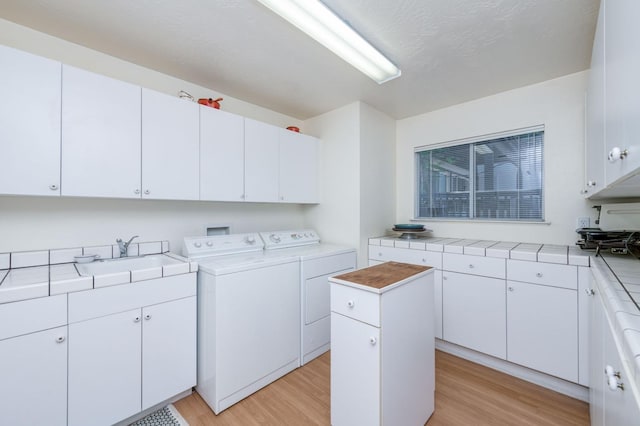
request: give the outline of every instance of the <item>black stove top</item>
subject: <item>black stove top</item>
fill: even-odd
[[[583,249],[595,249],[597,254],[602,251],[606,251],[615,254],[633,254],[636,258],[640,258],[640,231],[604,231],[598,228],[580,228],[575,231],[580,235],[581,239],[575,243]]]

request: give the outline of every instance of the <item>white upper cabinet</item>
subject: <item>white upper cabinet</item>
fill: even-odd
[[[244,118],[240,116],[201,105],[200,110],[200,200],[229,201],[242,201],[244,197],[244,158],[245,152],[244,129]]]
[[[198,104],[151,90],[142,89],[142,198],[193,200],[199,199],[199,133],[198,129],[199,117]]]
[[[272,125],[245,118],[245,197],[245,201],[260,202],[279,202],[279,142],[280,128]]]
[[[319,140],[313,137],[301,134],[284,129],[280,129],[279,161],[280,165],[279,185],[280,201],[292,203],[313,203],[318,202],[319,196],[318,180],[319,170]]]
[[[611,184],[640,167],[640,108],[640,81],[638,77],[640,73],[640,28],[638,21],[640,17],[640,3],[636,0],[605,1],[605,40],[606,118],[606,152],[616,157],[616,162],[606,161],[606,184]],[[622,153],[626,152],[626,157],[622,159],[615,152],[616,148]]]
[[[605,55],[604,0],[601,4],[592,53],[587,92],[586,105],[586,166],[584,194],[588,197],[605,187],[605,179],[604,170],[606,158],[605,147],[605,129],[604,125],[605,111],[605,78],[604,65]]]
[[[0,170],[0,194],[37,195],[60,195],[60,121],[61,95],[61,63],[0,45],[0,92],[2,96],[0,103],[0,157],[3,161]]]
[[[141,154],[141,89],[137,86],[72,67],[64,65],[62,80],[62,177],[61,194],[69,196],[115,197],[122,198],[140,198]]]

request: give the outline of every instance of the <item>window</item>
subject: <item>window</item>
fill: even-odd
[[[461,141],[434,148],[424,147],[416,149],[417,187],[416,218],[446,218],[527,221],[543,221],[543,147],[544,129],[540,127],[487,138]]]

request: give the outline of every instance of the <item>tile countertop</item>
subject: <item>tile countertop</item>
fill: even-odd
[[[175,263],[149,268],[140,268],[119,272],[90,275],[81,273],[73,262],[73,256],[85,254],[100,254],[101,259],[108,260],[120,257],[116,246],[103,246],[23,252],[0,253],[0,304],[97,288],[193,272],[197,271],[197,263],[188,262],[185,258],[169,253],[168,241],[153,242],[136,244],[133,258],[148,255],[166,256],[175,259]]]
[[[522,260],[530,261],[583,266],[590,266],[589,260],[593,252],[583,250],[578,247],[558,245],[510,242],[430,237],[423,237],[412,239],[403,239],[391,236],[369,238],[369,245],[412,249],[439,252]]]
[[[636,301],[640,302],[640,261],[632,257],[611,255],[605,255],[604,260],[600,257],[593,257],[591,263],[595,284],[600,291],[608,316],[614,327],[614,333],[623,351],[621,357],[635,379],[636,389],[640,390],[640,311],[619,283],[619,278]]]

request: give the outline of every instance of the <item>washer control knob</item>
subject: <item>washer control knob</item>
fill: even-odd
[[[252,245],[255,244],[256,241],[254,236],[252,235],[248,235],[245,240],[247,243]]]
[[[196,248],[199,248],[203,245],[199,242],[195,242],[194,245]]]
[[[270,236],[270,240],[273,242],[278,243],[281,241],[281,237],[279,235],[275,234],[271,234]]]
[[[212,247],[213,246],[213,242],[211,241],[207,241],[206,244],[208,247]]]

